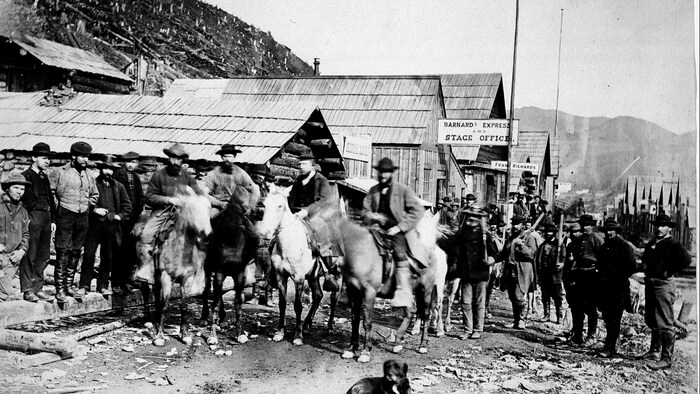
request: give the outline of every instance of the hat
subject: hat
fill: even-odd
[[[112,157],[107,157],[105,160],[96,162],[96,166],[101,169],[105,168],[114,169],[118,169],[121,167],[110,158]]]
[[[526,218],[524,216],[520,215],[514,215],[511,219],[511,224],[515,225],[516,224],[521,224],[526,222]]]
[[[657,226],[665,226],[672,227],[670,228],[676,227],[677,223],[673,222],[669,216],[665,214],[659,214],[656,218],[656,219],[650,222],[652,225]]]
[[[598,228],[602,231],[615,230],[613,231],[621,232],[623,229],[615,220],[614,218],[609,218],[605,220],[604,225],[604,226]]]
[[[236,148],[236,146],[232,144],[224,144],[219,151],[216,152],[217,155],[233,154],[236,155],[242,152],[240,149]]]
[[[476,217],[481,218],[485,216],[486,214],[482,209],[478,208],[470,208],[464,212],[467,217]]]
[[[477,199],[473,194],[469,193],[466,197],[466,201],[476,201]]]
[[[266,175],[265,173],[264,180],[266,182],[274,182],[276,181],[276,177],[273,175],[269,173],[267,173]]]
[[[574,223],[569,224],[569,231],[573,232],[577,231],[581,231],[581,227],[579,223],[578,222],[574,222]]]
[[[48,156],[53,155],[56,153],[51,151],[49,145],[45,143],[41,142],[35,145],[32,149],[32,156]]]
[[[540,202],[540,206],[541,205],[545,206],[548,205],[548,201],[546,200],[541,200]]]
[[[595,226],[597,222],[592,216],[593,215],[585,214],[579,218],[578,223],[579,224],[583,227],[588,226]]]
[[[399,167],[394,165],[392,160],[387,157],[385,157],[380,160],[379,161],[373,168],[380,172],[394,172]]]
[[[141,158],[141,157],[138,153],[131,151],[121,156],[122,160],[129,161],[133,160],[137,160]]]
[[[189,154],[187,153],[182,145],[178,143],[173,143],[170,147],[163,149],[163,151],[168,157],[183,158],[185,159],[189,157]]]
[[[71,146],[70,150],[70,154],[74,156],[85,156],[89,155],[92,151],[92,148],[88,143],[80,141],[79,142],[73,143]]]
[[[2,182],[2,188],[7,190],[10,186],[15,185],[22,185],[26,186],[31,185],[31,181],[29,183],[21,173],[14,172],[16,173],[11,174],[9,178]]]
[[[556,232],[557,230],[557,226],[552,223],[549,223],[544,225],[544,231],[547,232]]]
[[[301,161],[308,160],[314,160],[316,159],[313,153],[308,152],[299,156],[299,160]]]
[[[260,175],[264,177],[264,176],[268,175],[269,171],[266,165],[262,164],[257,164],[252,167],[249,171],[250,175]]]
[[[540,199],[542,198],[538,195],[536,195],[532,196],[533,200],[535,198]]]
[[[282,187],[287,187],[292,186],[294,182],[290,177],[286,176],[279,176],[275,181],[275,185]]]
[[[451,202],[451,198],[449,197],[443,197],[442,201],[445,203],[449,203]]]
[[[455,201],[454,201],[450,204],[451,208],[453,206],[455,206],[459,207],[460,205],[457,201],[456,199]]]

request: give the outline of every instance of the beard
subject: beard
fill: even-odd
[[[233,164],[231,163],[226,162],[222,162],[220,166],[220,167],[223,173],[230,174],[233,172]]]
[[[81,163],[76,160],[74,160],[73,163],[74,168],[79,172],[80,172],[86,169],[86,164]]]
[[[112,174],[108,174],[102,173],[100,176],[101,180],[108,181],[106,182],[112,183],[113,181],[113,176]]]
[[[179,164],[168,163],[166,167],[166,171],[171,175],[174,176],[180,173],[182,166]]]

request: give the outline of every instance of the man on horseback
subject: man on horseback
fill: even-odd
[[[211,218],[214,218],[227,207],[235,188],[239,187],[244,188],[248,194],[247,208],[254,209],[260,197],[259,188],[254,183],[250,176],[242,169],[234,163],[237,154],[241,152],[234,144],[224,144],[216,154],[221,156],[222,163],[209,172],[205,179],[205,184],[208,190],[208,197],[212,204]]]
[[[323,205],[331,196],[331,190],[327,178],[315,170],[315,158],[312,153],[301,155],[299,160],[301,173],[292,186],[288,200],[289,206],[292,212],[302,220],[317,213]],[[321,236],[324,234],[314,234],[318,245],[320,256],[325,266],[325,280],[323,286],[324,291],[338,291],[339,287],[332,273],[335,268],[333,262],[333,258],[338,252],[333,250],[329,236]],[[323,224],[316,226],[312,223],[314,232],[320,231],[318,227],[323,227]]]
[[[392,246],[395,263],[396,290],[392,301],[392,307],[410,307],[413,303],[412,289],[410,282],[411,274],[409,266],[408,256],[409,250],[419,265],[423,264],[428,261],[425,251],[421,246],[415,228],[424,211],[415,194],[406,186],[393,180],[393,174],[398,167],[394,165],[391,159],[384,157],[374,167],[378,174],[378,184],[371,187],[363,202],[363,214],[364,222],[369,225],[376,223],[386,232],[386,239]],[[386,294],[390,293],[392,278],[389,276],[378,293]],[[385,259],[385,270],[391,273],[391,263]]]

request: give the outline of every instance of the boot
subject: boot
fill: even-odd
[[[560,307],[556,307],[556,324],[558,325],[562,324],[563,315],[561,307],[559,306]]]
[[[394,285],[394,277],[395,273],[393,259],[389,256],[385,256],[383,260],[383,271],[382,276],[386,278],[382,284],[382,286],[377,290],[377,294],[381,297],[388,297],[393,289]]]
[[[395,271],[397,286],[391,303],[392,307],[411,307],[413,304],[413,297],[411,285],[411,274],[408,261],[405,260],[397,262],[396,273]]]
[[[649,368],[654,370],[667,369],[672,366],[672,356],[674,351],[675,333],[672,331],[660,331],[659,334],[661,345],[661,356],[659,360],[650,362],[648,365]]]
[[[58,303],[65,303],[67,300],[67,296],[64,289],[65,275],[65,267],[68,263],[70,256],[66,251],[60,250],[56,250],[56,257],[54,273],[54,283],[56,292],[55,297]]]
[[[507,324],[505,327],[507,328],[520,329],[524,328],[524,323],[523,325],[522,319],[524,311],[524,306],[518,303],[512,303],[513,313],[513,319],[514,319],[512,324]]]
[[[325,278],[323,286],[323,291],[334,292],[339,291],[339,287],[332,272],[332,265],[333,267],[332,257],[324,257],[323,260],[325,264],[326,268],[326,272],[324,276]]]
[[[66,275],[64,281],[64,290],[67,295],[74,298],[78,300],[83,298],[84,293],[74,286],[74,280],[77,267],[80,257],[80,250],[71,252],[68,264],[67,263],[65,270]]]
[[[649,351],[638,357],[638,359],[643,360],[655,361],[660,359],[661,353],[661,347],[660,334],[658,330],[652,330],[651,338],[651,342]]]
[[[549,322],[551,317],[550,313],[551,305],[551,304],[548,300],[547,302],[543,302],[543,319],[545,322]]]

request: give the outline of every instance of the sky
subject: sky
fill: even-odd
[[[586,0],[520,1],[515,92],[515,107],[534,106],[549,109],[556,109],[557,65],[561,12],[564,8],[562,43],[559,110],[581,116],[632,116],[654,122],[676,134],[696,130],[696,45],[694,0]],[[501,73],[503,77],[507,108],[510,104],[515,16],[515,0],[442,0],[438,1],[394,0],[356,0],[350,1],[310,0],[206,0],[270,34],[309,64],[320,57],[322,75],[364,74],[375,75],[409,75],[455,73]]]

